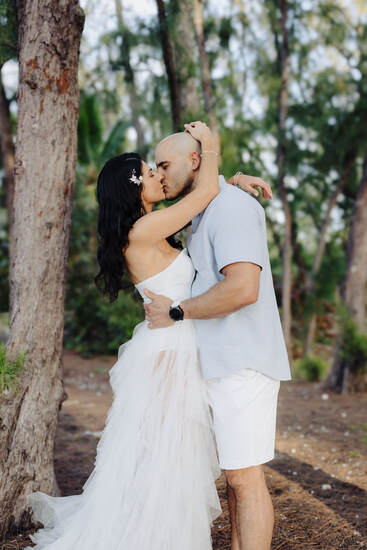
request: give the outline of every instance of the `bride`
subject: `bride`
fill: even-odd
[[[30,536],[36,550],[211,550],[211,522],[222,512],[214,482],[220,476],[204,380],[201,376],[193,320],[187,319],[162,329],[150,330],[146,320],[136,326],[132,338],[118,349],[118,360],[109,371],[110,381],[114,396],[97,449],[94,469],[83,486],[81,494],[59,497],[36,491],[25,497],[33,512],[34,519],[45,525]],[[219,192],[217,156],[214,152],[214,138],[205,123],[196,122],[184,127],[202,145],[201,164],[195,189],[178,202],[164,209],[153,210],[154,204],[165,199],[160,175],[135,153],[127,153],[108,160],[98,176],[97,195],[99,206],[98,230],[99,236],[98,261],[101,268],[96,278],[96,285],[103,281],[103,292],[109,295],[111,302],[117,298],[123,272],[127,273],[144,300],[148,301],[144,289],[169,296],[173,301],[189,299],[195,271],[185,248],[179,251],[172,236],[205,208]]]

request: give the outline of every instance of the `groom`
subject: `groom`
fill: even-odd
[[[187,248],[196,271],[192,287],[192,297],[177,304],[167,297],[145,291],[152,302],[145,305],[146,317],[150,322],[150,328],[169,326],[175,318],[194,318],[203,375],[208,389],[209,402],[212,412],[220,466],[225,470],[232,531],[232,550],[270,550],[274,521],[274,512],[271,498],[267,488],[262,465],[274,457],[274,450],[277,402],[280,380],[290,380],[291,374],[274,291],[267,245],[265,211],[257,200],[239,189],[226,183],[223,176],[219,176],[220,191],[204,211],[193,219],[191,235],[187,238]],[[187,132],[170,135],[160,142],[156,149],[156,165],[163,178],[162,182],[167,200],[171,200],[190,192],[195,187],[200,167],[200,144]]]

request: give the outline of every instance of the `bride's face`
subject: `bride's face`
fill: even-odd
[[[151,168],[145,161],[142,161],[142,181],[143,187],[141,196],[144,203],[149,204],[153,204],[160,201],[165,200],[165,196],[163,188],[162,183],[163,176],[156,171]]]

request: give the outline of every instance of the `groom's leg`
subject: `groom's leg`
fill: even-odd
[[[258,465],[242,469],[232,470],[227,470],[226,473],[229,490],[235,498],[235,508],[236,512],[235,523],[235,531],[238,536],[236,546],[232,546],[232,550],[270,550],[274,523],[274,511],[271,498],[265,482],[262,466]]]
[[[240,542],[237,529],[237,513],[236,498],[235,493],[232,487],[231,487],[227,481],[227,495],[229,511],[230,516],[231,528],[231,550],[240,550]]]
[[[220,465],[227,475],[229,505],[232,529],[232,550],[269,550],[274,522],[274,512],[270,495],[266,486],[262,465],[274,457],[277,402],[280,382],[255,370],[246,368],[226,376],[207,380],[209,401],[212,411]]]

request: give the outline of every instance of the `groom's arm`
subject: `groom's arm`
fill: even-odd
[[[238,262],[225,266],[221,271],[225,277],[206,292],[196,297],[182,301],[180,305],[184,312],[184,318],[199,319],[206,319],[219,317],[227,315],[241,308],[256,302],[258,297],[261,269],[259,265],[248,262]]]
[[[257,301],[258,296],[261,267],[255,264],[248,262],[237,262],[226,266],[221,270],[225,277],[203,294],[180,302],[180,307],[184,310],[184,319],[207,319],[219,317],[227,315]],[[174,323],[169,316],[168,312],[172,302],[170,298],[145,290],[146,295],[153,300],[151,304],[144,304],[147,320],[150,321],[150,328],[161,328],[170,325]]]

